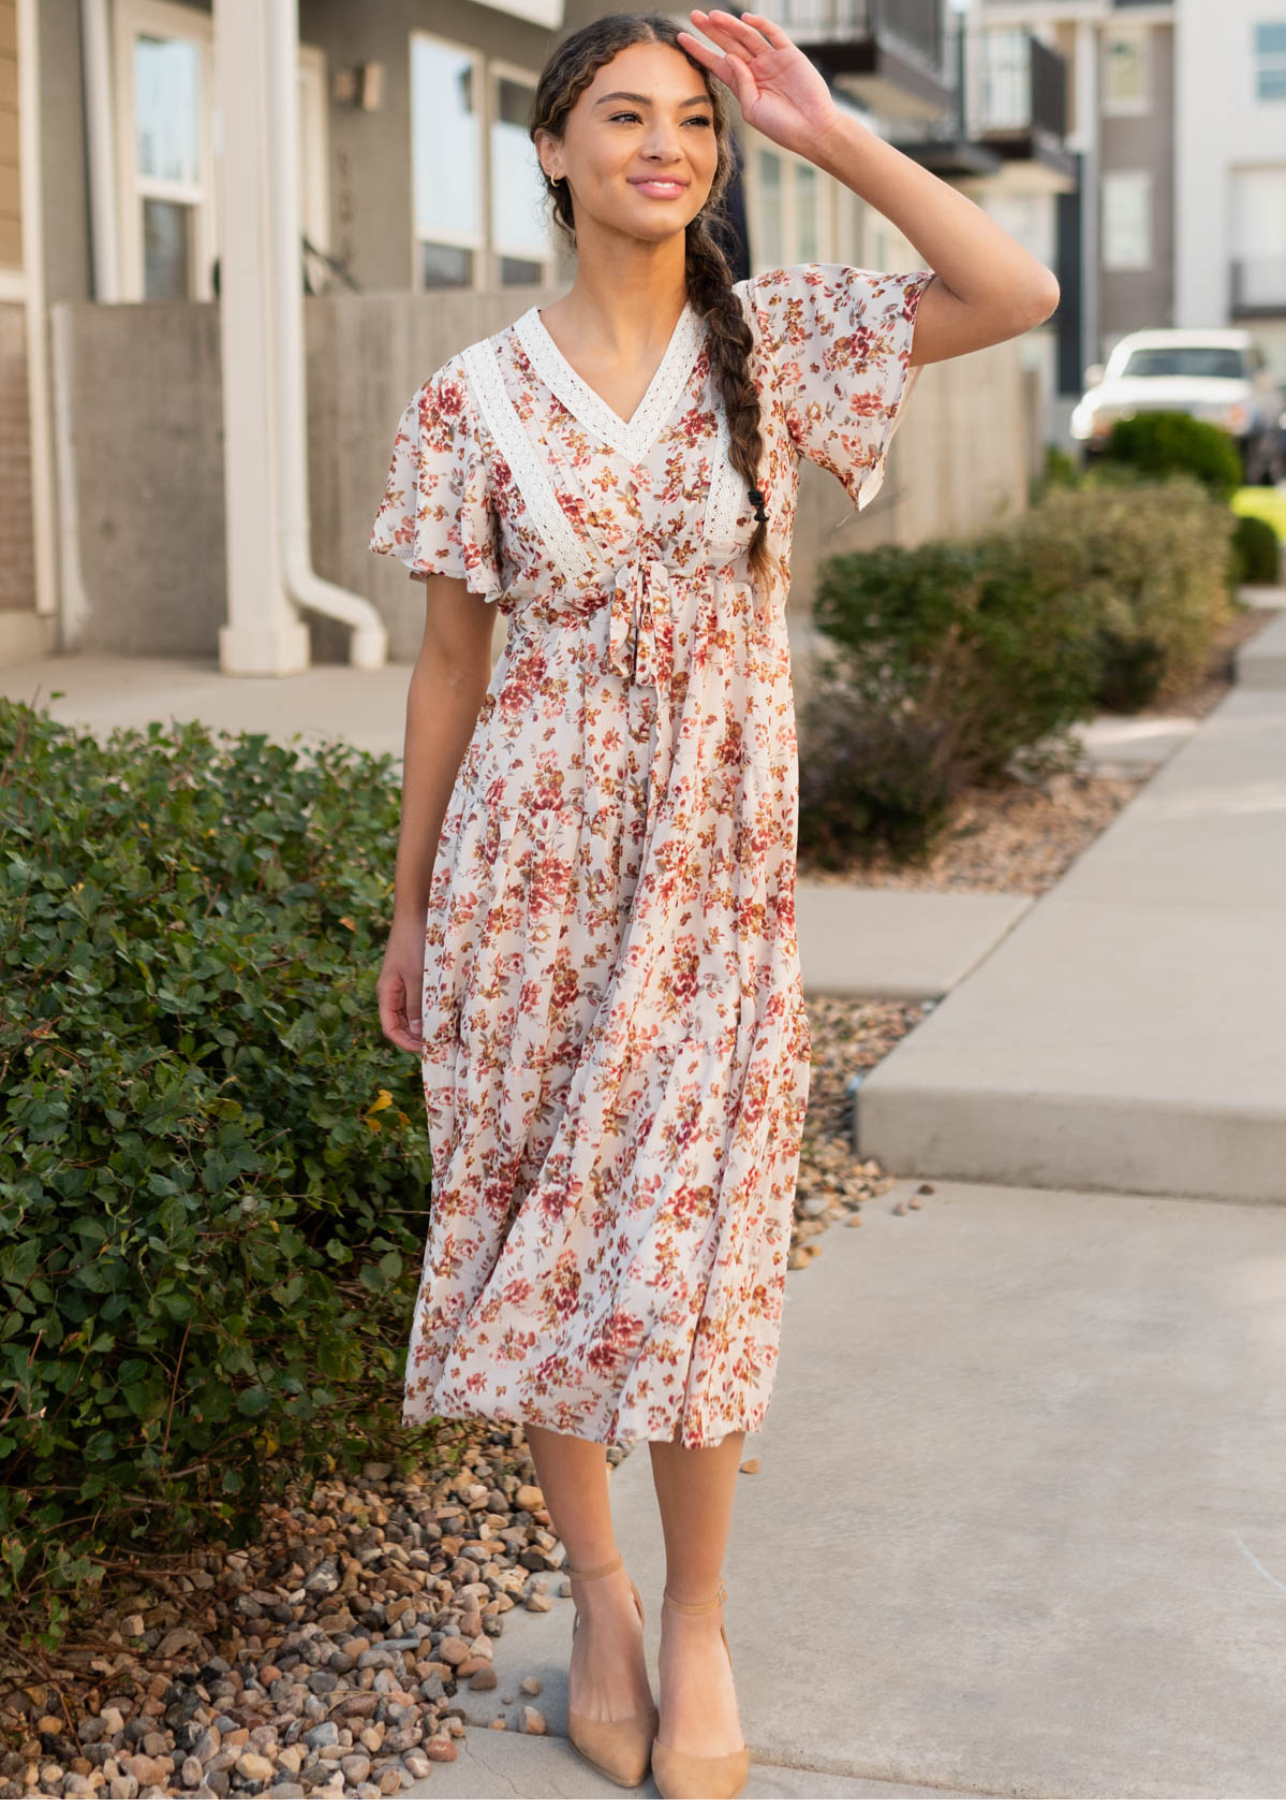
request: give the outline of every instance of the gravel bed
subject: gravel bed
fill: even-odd
[[[563,1547],[553,1531],[520,1426],[481,1421],[447,1421],[436,1432],[432,1466],[400,1475],[390,1463],[367,1463],[359,1477],[320,1480],[307,1503],[298,1487],[265,1508],[263,1539],[247,1548],[203,1545],[102,1598],[93,1627],[54,1660],[49,1683],[30,1681],[0,1701],[0,1800],[73,1796],[144,1800],[149,1796],[330,1796],[375,1800],[427,1779],[435,1762],[454,1760],[467,1722],[512,1729],[505,1713],[481,1716],[497,1683],[491,1649],[510,1609],[551,1610],[551,1589],[567,1596]],[[807,1267],[831,1222],[861,1223],[861,1203],[887,1191],[894,1179],[851,1149],[853,1076],[880,1061],[932,1005],[817,998],[808,1001],[813,1063],[788,1266]],[[539,1678],[528,1676],[496,1701],[518,1706],[516,1729],[543,1735]],[[613,1444],[606,1455],[614,1467],[629,1451]]]
[[[842,869],[822,868],[801,854],[798,873],[812,882],[913,890],[1016,893],[1037,896],[1048,891],[1156,771],[1151,769],[1101,775],[1084,766],[1035,785],[1016,780],[1001,787],[970,787],[956,801],[947,826],[927,858],[918,863],[899,862],[884,853],[854,860]],[[1216,637],[1205,677],[1187,692],[1128,716],[1138,718],[1204,718],[1233,686],[1235,650],[1279,614],[1277,609],[1251,606],[1230,619]]]
[[[840,871],[799,863],[799,875],[812,881],[909,890],[1043,894],[1058,881],[1078,855],[1095,840],[1153,772],[1146,770],[1117,777],[1101,777],[1080,773],[1053,776],[1042,788],[1015,781],[999,788],[972,788],[959,796],[948,823],[927,858],[917,863],[897,862],[884,853],[854,862]]]
[[[932,1002],[864,1001],[818,996],[807,1001],[812,1041],[810,1084],[788,1269],[802,1268],[823,1249],[820,1239],[829,1224],[861,1225],[861,1203],[885,1193],[895,1182],[874,1159],[862,1161],[852,1148],[854,1077],[874,1066],[931,1010]]]
[[[56,1659],[58,1687],[32,1682],[4,1702],[7,1751],[0,1755],[0,1797],[105,1795],[111,1800],[173,1795],[390,1796],[429,1776],[434,1762],[455,1760],[470,1696],[496,1687],[491,1645],[510,1609],[550,1610],[549,1586],[566,1558],[538,1489],[520,1426],[452,1420],[436,1433],[436,1466],[399,1476],[387,1463],[368,1463],[360,1477],[319,1482],[308,1505],[295,1492],[265,1510],[263,1540],[246,1549],[200,1547],[97,1616],[92,1643]],[[528,1707],[523,1729],[544,1731],[538,1708]]]

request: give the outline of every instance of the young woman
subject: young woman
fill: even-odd
[[[434,1174],[429,1236],[408,1358],[404,1417],[483,1416],[522,1423],[570,1572],[577,1611],[570,1671],[569,1733],[584,1756],[622,1786],[653,1773],[662,1795],[737,1794],[748,1771],[721,1611],[721,1574],[744,1435],[763,1424],[775,1370],[810,1055],[794,921],[798,759],[784,607],[801,456],[822,464],[863,507],[881,484],[888,444],[918,366],[1012,337],[1049,316],[1058,299],[1055,279],[980,209],[837,109],[824,79],[780,27],[761,15],[691,12],[703,39],[652,13],[606,16],[563,39],[541,76],[530,128],[556,218],[578,253],[571,291],[448,359],[414,394],[401,420],[371,549],[394,553],[427,585],[425,639],[410,682],[394,922],[377,991],[385,1036],[422,1061]],[[734,285],[711,228],[731,170],[727,90],[752,128],[843,182],[903,231],[927,266],[898,275],[818,262],[775,268]],[[612,1536],[605,1444],[648,1441],[667,1555],[658,1714],[643,1657],[642,1605]],[[490,646],[497,609],[508,633],[493,672]]]

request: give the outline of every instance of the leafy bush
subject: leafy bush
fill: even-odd
[[[1233,539],[1234,579],[1236,583],[1275,585],[1281,580],[1282,558],[1281,545],[1274,527],[1267,519],[1252,515],[1236,516]]]
[[[1103,451],[1110,462],[1131,466],[1150,478],[1184,472],[1196,478],[1218,498],[1227,502],[1243,480],[1241,457],[1234,441],[1227,431],[1182,412],[1142,412],[1114,421]]]
[[[929,542],[913,550],[892,546],[830,559],[821,568],[813,618],[835,647],[832,657],[821,660],[816,688],[800,709],[800,848],[824,861],[842,860],[856,848],[881,842],[906,856],[927,850],[955,795],[971,782],[993,780],[1014,765],[1036,772],[1071,756],[1070,725],[1091,713],[1099,669],[1092,613],[1074,588],[1027,567],[1011,534],[999,531],[969,543]]]
[[[98,1579],[113,1545],[146,1540],[149,1550],[201,1527],[246,1542],[274,1451],[304,1470],[355,1462],[396,1425],[404,1347],[423,1244],[429,1173],[417,1066],[380,1037],[373,992],[389,910],[398,800],[388,763],[334,743],[305,755],[247,734],[218,743],[198,724],[115,733],[104,747],[25,706],[0,700],[0,815],[3,819],[0,1165],[0,1459],[0,1615],[47,1646],[58,1641],[73,1595]]]
[[[1227,575],[1234,516],[1189,476],[1174,476],[1163,482],[1090,483],[1077,490],[1053,492],[1008,528],[1038,592],[1054,587],[1078,593],[1093,613],[1102,665],[1096,698],[1101,706],[1129,711],[1183,691],[1205,672],[1217,632],[1230,615]]]

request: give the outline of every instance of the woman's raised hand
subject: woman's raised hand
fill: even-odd
[[[733,91],[746,122],[783,147],[806,156],[841,117],[822,74],[776,22],[764,16],[746,12],[739,19],[727,11],[689,11],[694,24],[719,47],[715,50],[686,30],[678,33],[683,48]]]

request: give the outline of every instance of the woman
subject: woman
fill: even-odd
[[[887,445],[918,366],[1012,337],[1047,317],[1058,300],[1055,279],[976,206],[838,110],[823,78],[782,29],[761,15],[692,11],[703,40],[655,14],[603,17],[560,42],[540,79],[530,128],[556,218],[578,252],[571,291],[449,359],[407,404],[371,542],[427,581],[425,640],[410,682],[394,921],[378,989],[383,1032],[422,1061],[434,1174],[429,1237],[408,1359],[405,1420],[474,1415],[521,1422],[567,1562],[577,1609],[569,1681],[569,1733],[583,1756],[622,1786],[653,1773],[662,1795],[734,1795],[748,1773],[722,1616],[721,1574],[744,1435],[762,1425],[774,1374],[810,1057],[794,923],[798,760],[784,610],[800,457],[830,468],[861,508],[881,484]],[[843,181],[902,230],[929,267],[896,276],[813,262],[733,282],[710,227],[732,168],[725,90],[754,129]],[[668,1558],[657,1712],[644,1663],[641,1602],[613,1540],[604,1445],[648,1441]],[[494,672],[490,647],[497,608],[509,629]]]

